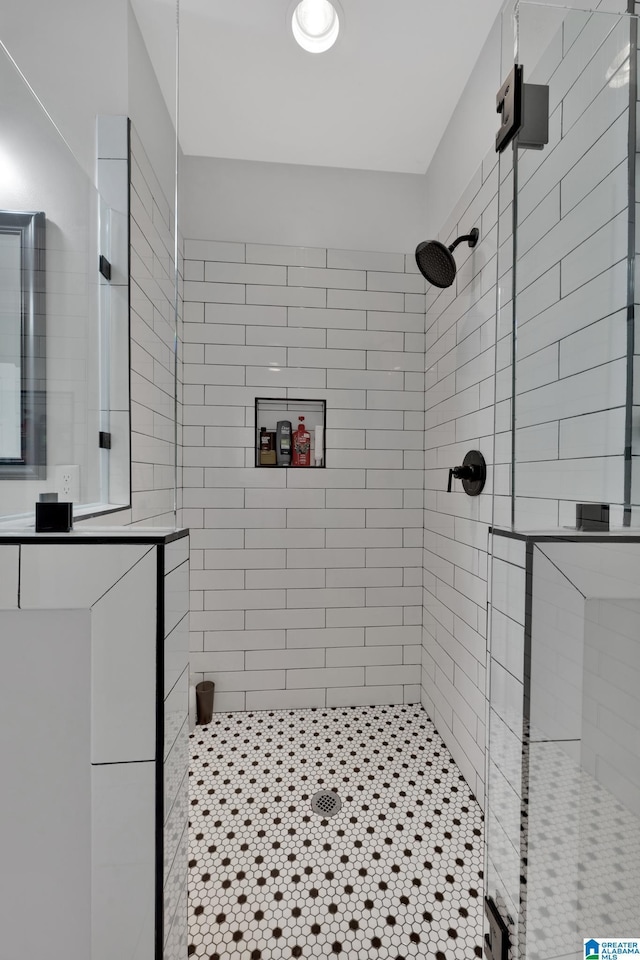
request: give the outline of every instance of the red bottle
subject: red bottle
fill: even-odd
[[[305,417],[299,416],[299,424],[293,436],[293,450],[292,465],[302,467],[311,465],[311,440],[309,432],[305,428],[304,421]]]

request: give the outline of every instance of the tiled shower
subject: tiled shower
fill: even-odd
[[[216,708],[223,711],[420,702],[425,282],[411,257],[400,254],[185,240],[183,521],[192,531],[191,580],[191,667],[200,677],[216,681]],[[254,397],[319,398],[327,402],[326,469],[281,470],[255,466]]]
[[[478,226],[481,239],[476,249],[459,248],[457,281],[449,290],[423,289],[412,257],[201,238],[185,241],[185,519],[197,544],[192,567],[192,664],[200,677],[216,681],[220,716],[193,742],[195,754],[246,718],[250,728],[265,709],[273,726],[305,722],[304,706],[329,726],[339,709],[353,710],[361,725],[369,710],[421,703],[493,826],[487,835],[490,874],[484,892],[496,902],[511,936],[510,957],[536,957],[536,937],[550,956],[579,956],[580,924],[563,898],[557,900],[555,933],[541,936],[540,838],[530,835],[527,849],[520,844],[520,806],[535,795],[520,784],[505,796],[516,742],[533,753],[526,774],[545,779],[519,700],[500,700],[528,675],[528,660],[518,661],[521,637],[526,637],[525,586],[509,582],[507,595],[523,612],[507,612],[497,590],[503,555],[489,532],[498,528],[575,529],[575,501],[607,501],[613,527],[625,520],[625,432],[629,423],[627,307],[629,124],[628,48],[633,19],[573,11],[561,16],[522,2],[517,25],[520,55],[530,68],[529,81],[550,85],[549,142],[542,151],[522,151],[516,172],[510,156],[489,151],[438,236],[446,243]],[[327,471],[256,476],[253,398],[255,394],[292,399],[314,396],[327,401]],[[233,932],[205,921],[214,869],[201,884],[201,846],[217,837],[194,812],[200,839],[194,843],[191,931],[196,955],[223,956]],[[473,500],[458,486],[446,493],[447,472],[470,449],[481,449],[492,466],[486,495]],[[289,946],[301,955],[325,955],[345,949],[349,919],[360,924],[358,909],[332,921],[335,941],[318,945],[293,924]],[[405,927],[400,942],[352,941],[363,956],[425,955]],[[629,789],[613,789],[610,808],[631,837],[637,829]],[[260,903],[254,956],[278,955],[281,945],[262,929],[271,909]],[[608,788],[591,764],[583,782],[584,829],[590,830],[589,776],[603,798]],[[566,831],[567,790],[540,821]],[[628,899],[620,912],[601,915],[630,937],[635,913]],[[445,928],[438,928],[432,948],[440,956],[458,956]],[[564,882],[573,884],[582,853],[573,848]],[[527,856],[532,855],[528,897],[519,886]],[[545,889],[551,917],[554,866]],[[543,695],[555,703],[563,697],[561,685]],[[482,922],[478,917],[474,948],[482,949]],[[405,916],[421,921],[408,901]],[[415,362],[424,345],[424,372]]]
[[[176,216],[167,172],[149,130],[145,96],[130,108],[130,336],[131,492],[129,505],[104,522],[137,526],[179,525],[190,530],[190,682],[215,681],[214,717],[189,736],[189,795],[182,780],[186,764],[186,682],[171,689],[181,773],[174,793],[155,799],[155,830],[173,841],[155,851],[155,955],[169,960],[322,957],[459,960],[487,955],[488,960],[584,960],[582,940],[638,936],[638,648],[635,340],[637,23],[610,1],[594,12],[524,1],[508,5],[501,22],[501,79],[513,67],[513,38],[526,81],[549,86],[549,140],[541,150],[496,151],[476,144],[476,166],[444,222],[425,226],[445,244],[477,227],[477,247],[458,246],[456,282],[442,291],[425,284],[410,244],[343,243],[346,231],[318,242],[313,226],[283,222],[239,236],[232,223]],[[311,403],[327,407],[322,466],[285,470],[258,462],[257,398],[285,405],[294,423]],[[447,474],[471,450],[481,450],[489,467],[482,496],[470,497]],[[608,504],[612,533],[575,530],[578,503]],[[185,211],[202,203],[203,170],[214,180],[221,169],[198,157],[198,176],[179,183]],[[505,953],[485,916],[485,896],[511,940]],[[0,601],[19,611],[21,585],[13,576]],[[446,188],[426,175],[414,202]],[[156,83],[141,37],[136,57]],[[181,170],[196,169],[178,150]],[[186,617],[178,637],[185,656]],[[184,877],[189,869],[188,927]]]

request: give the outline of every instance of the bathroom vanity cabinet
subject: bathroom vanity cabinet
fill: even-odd
[[[0,826],[0,930],[0,960],[27,953],[57,960],[182,960],[187,956],[188,681],[188,532],[159,529],[105,528],[60,534],[0,533],[0,762],[3,778]]]

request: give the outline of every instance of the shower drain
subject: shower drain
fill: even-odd
[[[331,817],[337,814],[340,810],[342,806],[342,802],[337,794],[332,791],[320,791],[313,796],[311,800],[311,808],[314,813],[319,814],[325,817]]]

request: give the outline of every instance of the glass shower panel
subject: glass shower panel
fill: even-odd
[[[489,777],[486,892],[509,932],[508,960],[582,960],[583,941],[637,939],[640,922],[640,720],[637,695],[640,672],[640,544],[637,535],[572,535],[512,537],[494,534]]]
[[[640,625],[640,541],[635,540],[635,505],[640,499],[633,385],[636,180],[637,21],[633,16],[523,1],[512,3],[503,18],[501,78],[506,79],[515,62],[523,67],[525,83],[549,86],[549,141],[540,151],[512,145],[500,155],[494,491],[508,489],[510,496],[493,495],[493,530],[490,539],[489,680],[486,823],[486,892],[493,925],[487,920],[488,958],[500,956],[500,927],[509,937],[508,960],[579,960],[584,957],[583,939],[637,937],[640,929],[640,767],[637,690]],[[576,504],[609,504],[612,534],[576,534]]]
[[[96,190],[4,48],[0,44],[0,112],[3,118],[0,139],[0,237],[4,241],[0,274],[0,517],[33,517],[35,502],[41,492],[53,492],[77,505],[96,504],[105,499],[99,454],[100,406],[99,348],[99,198]]]
[[[136,522],[180,523],[182,435],[182,296],[183,252],[179,224],[177,178],[179,150],[178,80],[180,3],[176,0],[160,4],[151,0],[133,0],[129,42],[131,68],[129,83],[132,165],[132,341],[135,345],[132,360],[132,414],[137,423],[132,432],[133,517]],[[135,66],[141,60],[148,64],[153,76]],[[146,380],[152,381],[154,397],[150,405]],[[148,423],[149,405],[153,411],[153,424]]]
[[[614,939],[635,937],[640,923],[640,782],[639,769],[640,715],[634,682],[640,667],[640,590],[640,543],[549,543],[536,544],[533,553],[529,737],[526,750],[528,815],[522,836],[527,850],[527,957],[577,955],[584,939]]]
[[[636,937],[640,924],[640,777],[639,765],[640,721],[636,682],[640,668],[640,543],[558,542],[535,543],[532,550],[530,669],[525,671],[525,750],[523,756],[526,809],[522,842],[526,855],[526,925],[521,943],[526,958],[581,956],[583,939],[612,940]]]
[[[520,531],[576,527],[576,503],[608,503],[612,528],[628,524],[631,495],[631,438],[633,334],[633,262],[635,255],[635,156],[628,146],[635,141],[635,55],[636,20],[631,17],[521,1],[514,14],[516,62],[523,66],[525,83],[549,86],[549,142],[542,150],[515,148],[507,161],[512,199],[513,344],[505,336],[499,356],[498,401],[513,401],[512,440],[513,495],[511,524]]]
[[[526,545],[523,541],[505,538],[494,533],[492,537],[491,582],[491,599],[489,628],[490,650],[488,673],[490,693],[487,718],[488,742],[486,766],[487,800],[485,814],[485,891],[488,904],[493,904],[506,928],[511,946],[508,956],[509,960],[519,960],[518,939],[524,920],[521,910],[521,886],[522,870],[521,829],[523,786],[523,756],[524,742],[523,719],[525,646]],[[492,956],[497,960],[503,956],[494,939]]]

